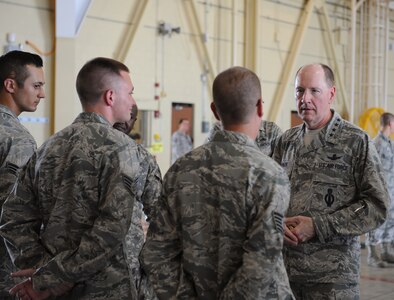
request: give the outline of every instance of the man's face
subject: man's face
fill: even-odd
[[[37,67],[33,65],[26,65],[27,69],[29,73],[29,75],[24,82],[23,87],[18,87],[15,82],[14,88],[15,87],[13,96],[17,109],[18,109],[17,114],[19,115],[20,113],[25,111],[32,112],[36,111],[38,105],[41,99],[45,97],[45,93],[44,86],[45,82],[44,77],[44,71],[42,67]]]
[[[390,134],[394,134],[394,119],[390,121]]]
[[[184,133],[188,133],[190,129],[190,122],[187,120],[183,120],[181,124],[180,125],[181,132],[182,130]]]
[[[317,129],[322,127],[330,121],[332,115],[330,109],[331,103],[333,102],[336,90],[335,86],[331,87],[327,85],[323,68],[319,65],[310,65],[301,69],[298,74],[295,81],[295,94],[298,113],[309,129]]]
[[[121,77],[116,79],[118,82],[115,89],[114,89],[116,97],[114,108],[114,116],[115,122],[126,122],[130,121],[132,111],[132,107],[137,104],[136,103],[133,96],[134,87],[131,81],[129,73],[121,70]]]

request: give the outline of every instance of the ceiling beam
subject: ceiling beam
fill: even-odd
[[[310,18],[312,14],[314,6],[314,0],[309,0],[305,6],[301,14],[299,23],[294,35],[292,42],[289,48],[290,52],[287,57],[285,64],[280,77],[280,82],[276,90],[273,102],[270,108],[267,118],[272,121],[277,122],[278,116],[281,110],[285,94],[290,83],[290,79],[294,76],[294,68],[296,60],[300,51],[304,36],[309,24]]]
[[[115,58],[121,62],[125,62],[125,60],[129,52],[133,42],[136,33],[140,25],[141,21],[142,18],[145,12],[149,0],[139,0],[136,2],[136,6],[137,7],[133,8],[134,12],[131,17],[130,24],[125,35],[125,38],[123,39]]]
[[[334,42],[334,40],[330,26],[329,21],[329,16],[325,4],[321,4],[323,5],[319,9],[320,15],[320,19],[322,23],[323,30],[323,34],[325,35],[329,45],[328,49],[329,55],[333,61],[334,65],[333,69],[336,74],[336,81],[339,86],[340,102],[343,104],[341,113],[345,116],[349,116],[349,109],[345,86],[340,72],[339,71],[340,68]]]
[[[260,1],[250,0],[245,0],[245,8],[244,37],[245,41],[244,54],[244,66],[249,69],[253,70],[254,72],[258,72],[259,61],[259,57],[260,33],[259,15],[260,7]]]
[[[195,0],[184,0],[182,2],[184,6],[186,14],[187,19],[190,27],[198,35],[194,39],[197,52],[203,73],[207,73],[208,86],[211,87],[215,78],[217,74],[216,68],[215,68],[212,57],[209,50],[207,46],[208,37],[206,37],[203,28],[198,16]]]

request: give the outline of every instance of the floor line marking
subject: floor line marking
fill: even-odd
[[[394,279],[388,279],[383,277],[367,276],[363,275],[362,274],[361,279],[364,279],[374,281],[379,281],[391,283],[394,283]]]

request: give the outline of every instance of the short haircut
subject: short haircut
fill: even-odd
[[[188,119],[182,118],[181,118],[178,123],[179,125],[183,123],[185,121],[190,121]]]
[[[0,90],[2,90],[4,81],[8,78],[14,79],[18,87],[22,88],[26,79],[27,79],[30,74],[27,68],[27,65],[32,65],[38,68],[43,67],[43,60],[39,55],[27,52],[15,50],[5,54],[0,57],[0,79],[1,85]]]
[[[213,83],[213,100],[217,111],[224,126],[225,125],[234,125],[247,123],[255,110],[258,102],[261,98],[261,85],[258,76],[250,70],[242,67],[232,67],[219,74],[215,79]]]
[[[335,79],[333,70],[327,65],[320,63],[315,64],[321,66],[324,72],[325,76],[326,83],[328,87],[333,87],[335,84]],[[296,79],[298,75],[300,71],[300,70],[307,66],[311,66],[309,65],[305,65],[301,67],[300,67],[296,73],[295,77]],[[313,65],[312,63],[311,65]]]
[[[380,118],[380,125],[383,127],[387,126],[391,123],[390,122],[394,121],[394,115],[391,113],[385,112],[387,113],[383,113]]]
[[[77,92],[80,99],[82,105],[91,104],[95,104],[103,93],[111,86],[114,76],[121,76],[121,71],[129,72],[128,67],[122,63],[113,59],[101,57],[97,57],[89,61],[82,67],[77,76],[76,85]]]

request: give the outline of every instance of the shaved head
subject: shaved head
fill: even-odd
[[[230,125],[245,124],[254,113],[258,102],[261,98],[261,87],[260,80],[254,72],[242,67],[232,67],[219,74],[215,79],[213,83],[213,100],[223,125]]]

